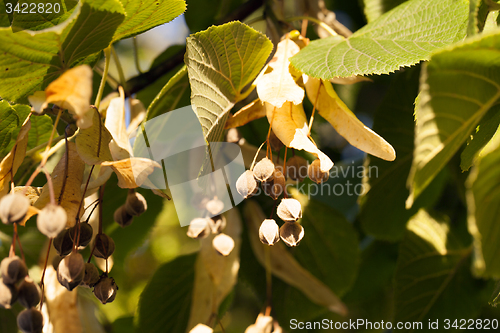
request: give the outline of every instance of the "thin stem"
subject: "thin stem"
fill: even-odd
[[[223,333],[225,333],[225,330],[218,315],[216,315],[216,317],[218,321],[219,327],[220,325],[221,331]]]
[[[19,236],[17,228],[17,223],[15,223],[14,226],[14,238],[17,239],[17,243],[18,243],[21,255],[23,262],[25,262],[25,257],[24,253]]]
[[[105,186],[105,184],[100,187],[99,196],[100,201],[99,202],[99,216],[98,224],[99,222],[98,234],[102,234],[102,226],[103,208],[103,198]]]
[[[101,81],[96,98],[95,103],[94,103],[97,109],[98,109],[102,98],[104,89],[106,84],[108,75],[110,60],[110,50],[111,46],[104,49],[105,59],[105,66],[103,72]]]
[[[55,199],[55,195],[52,181],[51,176],[47,170],[43,167],[42,170],[44,171],[47,181],[49,190],[50,200],[51,204],[55,205],[56,203]]]
[[[308,24],[308,20],[307,19],[303,19],[305,20],[302,20],[301,32],[301,36],[305,38],[306,36]]]
[[[43,167],[45,164],[48,158],[48,152],[52,143],[57,126],[60,119],[61,118],[62,110],[63,109],[59,108],[57,116],[55,121],[54,122],[53,128],[48,142],[45,150],[44,155],[40,164]]]
[[[266,141],[264,141],[258,149],[255,155],[252,163],[250,167],[250,171],[254,169],[253,168],[255,164],[255,163],[260,151],[264,144],[266,144]]]
[[[315,114],[316,107],[319,97],[321,87],[323,83],[322,84],[321,80],[317,91],[317,95],[315,99],[311,116],[308,128],[308,137],[310,134],[311,130]]]
[[[123,69],[120,62],[116,52],[112,45],[111,47],[110,45],[112,55],[119,75],[120,83],[125,90],[126,90],[126,82],[124,74]]]
[[[137,70],[139,74],[141,74],[143,73],[140,67],[139,56],[137,41],[136,37],[133,37],[133,43],[134,59],[135,65]]]
[[[270,155],[271,157],[270,159],[272,160],[272,152],[270,148],[269,140],[272,128],[272,126],[275,114],[276,107],[274,107],[273,110],[272,117],[271,119],[269,128],[266,140],[267,143],[266,158],[269,154],[269,152],[271,152]]]
[[[301,20],[307,20],[315,23],[322,27],[324,29],[333,36],[338,36],[338,34],[329,26],[327,24],[316,18],[311,17],[307,16],[294,16],[296,17],[292,17],[285,20],[288,22],[289,22]]]
[[[267,301],[266,312],[266,316],[270,315],[272,304],[272,277],[271,256],[271,250],[270,246],[265,246],[265,259],[266,281],[266,295]]]
[[[32,155],[43,148],[47,146],[48,142],[48,141],[46,142],[41,144],[31,149],[26,152],[26,156],[28,156]],[[57,143],[58,142],[65,137],[63,136],[65,135],[61,135],[53,139],[53,143]]]
[[[47,266],[49,255],[50,252],[53,239],[51,237],[49,240],[48,247],[45,260],[44,267],[41,278],[40,283],[41,289],[41,293],[40,310],[42,309],[44,298],[44,278]]]

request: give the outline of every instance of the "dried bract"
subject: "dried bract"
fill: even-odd
[[[254,172],[250,170],[246,170],[238,179],[236,183],[236,188],[239,194],[245,199],[250,197],[256,193],[257,192],[258,186],[257,182],[254,177]]]
[[[280,236],[287,246],[292,247],[293,247],[297,246],[304,236],[304,229],[299,223],[287,222],[286,222],[281,226],[280,231]]]
[[[50,238],[55,238],[61,231],[65,229],[67,220],[67,215],[65,210],[60,206],[53,204],[49,203],[40,211],[37,217],[37,227],[40,232],[46,236]]]
[[[313,181],[318,184],[320,184],[326,181],[329,177],[329,173],[327,172],[322,172],[320,168],[320,161],[321,160],[317,159],[311,163],[308,168],[308,177]]]
[[[114,279],[103,275],[100,279],[95,285],[93,291],[94,294],[101,302],[103,304],[109,303],[114,301],[118,288],[116,284]]]
[[[264,158],[256,164],[253,170],[254,176],[257,180],[264,182],[265,181],[272,180],[275,167],[274,164],[271,160],[266,157],[267,158]]]
[[[199,239],[207,237],[210,233],[211,232],[209,219],[205,218],[196,218],[191,221],[189,226],[188,229],[187,234],[190,238]]]
[[[4,258],[1,262],[0,267],[1,276],[3,280],[3,283],[8,284],[14,284],[20,281],[26,277],[28,273],[27,267],[25,263],[17,256],[9,257]]]
[[[18,223],[23,221],[27,213],[30,206],[30,200],[23,195],[15,193],[9,193],[3,197],[0,201],[0,218],[4,224],[11,224]]]
[[[34,283],[32,279],[28,277],[26,277],[19,286],[18,293],[18,300],[21,305],[28,309],[35,306],[40,302],[41,296],[41,291],[39,286],[35,283]]]
[[[111,237],[105,234],[98,234],[95,238],[94,256],[100,258],[106,259],[110,257],[113,253],[115,249],[115,244]]]
[[[280,203],[277,208],[277,214],[283,221],[288,222],[294,222],[303,216],[302,215],[301,205],[298,200],[290,198],[284,198]]]
[[[73,252],[62,260],[60,262],[58,266],[57,272],[57,276],[59,283],[70,291],[79,285],[83,280],[85,272],[85,266],[83,258],[81,254],[77,252]]]
[[[265,219],[262,223],[259,229],[259,235],[260,241],[264,244],[272,246],[278,242],[280,238],[279,230],[279,226],[278,225],[274,219]]]
[[[19,329],[24,333],[41,333],[42,331],[44,322],[42,313],[34,308],[29,308],[31,309],[26,309],[19,313],[17,320],[17,324]]]
[[[212,242],[212,244],[215,250],[220,254],[224,256],[228,256],[232,251],[235,245],[234,240],[229,236],[225,234],[222,233],[216,236],[215,236]]]

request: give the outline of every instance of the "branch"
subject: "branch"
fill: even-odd
[[[164,75],[176,67],[184,61],[184,55],[186,51],[185,47],[166,61],[152,68],[148,71],[142,74],[136,76],[130,79],[126,83],[126,88],[125,90],[127,97],[147,87]],[[264,4],[262,0],[249,0],[233,11],[229,15],[217,22],[217,24],[221,24],[237,20],[243,20]]]

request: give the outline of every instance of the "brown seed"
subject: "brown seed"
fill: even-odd
[[[53,241],[53,245],[56,250],[60,256],[65,256],[69,254],[72,250],[73,246],[72,236],[70,236],[70,229],[66,229],[62,231],[61,231]]]
[[[287,177],[295,181],[301,182],[302,181],[306,178],[307,174],[308,168],[307,160],[300,156],[292,156],[286,163],[286,169]]]
[[[262,182],[270,180],[272,180],[274,169],[275,169],[274,164],[271,160],[266,157],[267,158],[264,158],[256,164],[253,170],[254,176],[256,179]]]
[[[283,221],[288,222],[294,222],[302,217],[301,203],[297,200],[292,198],[284,198],[280,203],[277,208],[277,214]]]
[[[211,232],[209,219],[205,218],[196,218],[191,221],[189,226],[188,229],[187,234],[190,238],[199,239],[207,237],[210,233]]]
[[[97,268],[94,264],[90,263],[85,263],[85,272],[82,284],[89,287],[93,287],[99,280],[99,273]]]
[[[73,238],[75,237],[75,233],[78,240],[78,250],[81,250],[85,248],[90,242],[92,238],[93,234],[93,229],[91,225],[89,223],[85,222],[81,222],[76,224],[68,230],[68,233],[70,237],[72,242],[73,242]],[[79,227],[79,231],[77,230]],[[79,232],[79,237],[78,235]]]
[[[320,168],[320,161],[321,160],[317,159],[311,163],[308,168],[308,177],[313,181],[318,184],[325,182],[329,177],[329,173],[327,172],[322,172]]]
[[[108,277],[103,275],[95,285],[93,291],[94,294],[101,302],[103,304],[109,303],[114,301],[118,288],[113,278]]]
[[[26,277],[28,273],[27,267],[25,263],[17,256],[7,257],[2,260],[0,266],[0,270],[2,279],[5,284],[14,284],[20,281]]]
[[[56,269],[57,271],[57,268],[61,260],[65,258],[58,255],[55,255],[53,259],[52,260],[52,265],[55,271]]]
[[[197,325],[188,332],[190,333],[213,333],[213,329],[203,324],[200,323]]]
[[[270,135],[269,140],[270,145],[273,151],[277,152],[284,146],[280,139],[275,135],[274,131],[271,131]]]
[[[133,216],[128,213],[124,205],[121,205],[114,213],[114,219],[121,227],[125,227],[129,225],[133,222]]]
[[[250,170],[246,170],[238,179],[236,183],[236,188],[238,192],[242,197],[246,199],[252,196],[257,192],[258,186],[258,185],[254,177],[254,172]]]
[[[36,306],[40,302],[41,296],[41,291],[39,286],[35,283],[34,283],[32,279],[28,277],[26,277],[19,286],[18,293],[18,300],[20,304],[26,308],[30,308]]]
[[[206,205],[206,208],[207,210],[212,216],[220,214],[223,211],[224,207],[224,203],[220,199],[216,198],[213,199],[208,201]]]
[[[59,283],[70,291],[79,285],[83,280],[85,272],[85,266],[82,255],[77,252],[73,252],[62,260],[61,261],[58,266],[57,272],[57,276]]]
[[[209,225],[212,232],[212,233],[216,234],[221,232],[226,226],[226,219],[224,215],[217,215],[209,219]]]
[[[270,181],[262,182],[262,188],[265,194],[269,196],[275,200],[282,194],[285,188],[285,178],[282,172],[277,168],[274,171],[273,175],[273,179]]]
[[[2,278],[0,278],[0,307],[2,307],[6,309],[10,309],[11,307],[16,301],[18,297],[18,292],[16,286],[13,284],[5,284]]]
[[[220,254],[224,256],[228,256],[231,252],[233,249],[235,245],[234,240],[229,236],[225,234],[221,233],[214,237],[212,244],[215,250]]]
[[[297,246],[304,236],[304,229],[299,223],[287,222],[286,222],[281,226],[280,231],[280,236],[287,246],[292,247],[293,247]]]
[[[34,308],[29,308],[31,309],[26,309],[19,313],[17,320],[17,324],[19,329],[24,333],[41,333],[43,328],[44,323],[43,320],[43,316],[41,312]]]
[[[100,234],[96,235],[95,240],[94,256],[99,258],[106,259],[110,257],[113,253],[115,249],[115,244],[111,237],[105,234]]]
[[[279,230],[279,226],[278,225],[274,219],[265,219],[262,223],[259,229],[259,235],[260,241],[264,244],[272,246],[278,242],[280,238]]]
[[[129,215],[134,216],[138,216],[145,212],[147,209],[147,202],[143,195],[134,191],[131,191],[127,196],[126,202],[124,206],[125,206],[125,209]]]
[[[60,206],[53,204],[49,203],[40,211],[37,217],[37,226],[39,231],[46,236],[50,238],[55,238],[61,231],[65,229],[67,220],[67,215],[65,210]]]
[[[27,213],[30,206],[30,200],[23,195],[15,193],[9,193],[3,197],[0,201],[0,218],[4,224],[11,224],[18,223],[23,221]]]

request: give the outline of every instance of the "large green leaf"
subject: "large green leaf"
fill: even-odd
[[[125,17],[121,3],[117,0],[87,0],[79,3],[70,18],[61,24],[51,29],[34,32],[22,31],[14,33],[10,28],[0,28],[0,52],[4,54],[0,59],[0,97],[12,101],[26,101],[27,96],[37,90],[42,90],[65,70],[85,61],[95,61],[96,53],[109,45],[115,30]]]
[[[500,96],[500,33],[484,36],[480,35],[433,55],[430,62],[423,68],[421,91],[415,110],[417,120],[414,157],[408,183],[410,194],[407,201],[407,206],[411,206],[413,202],[461,146],[470,135],[486,112],[497,104]]]
[[[395,276],[395,322],[422,322],[425,329],[429,320],[440,319],[440,328],[443,323],[443,319],[475,318],[479,309],[479,295],[478,284],[473,278],[470,272],[469,261],[471,252],[470,247],[464,247],[454,232],[450,230],[450,225],[433,217],[422,209],[412,218],[407,227],[407,231],[401,244]]]
[[[12,28],[14,31],[25,30],[23,29],[35,31],[41,30],[55,26],[66,20],[72,13],[78,3],[78,0],[46,0],[42,1],[38,0],[39,1],[20,2],[21,11],[12,13],[13,15]],[[38,8],[38,4],[43,4],[43,7]],[[36,8],[32,8],[34,4]]]
[[[160,25],[169,22],[184,12],[186,8],[186,4],[184,0],[120,0],[126,13],[126,19],[118,26],[112,40],[115,41],[134,36]]]
[[[194,277],[194,266],[197,255],[188,255],[179,257],[159,267],[142,293],[139,301],[136,320],[137,325],[136,332],[161,333],[165,332],[174,333],[185,333],[189,315]]]
[[[236,21],[219,26],[213,26],[206,30],[187,37],[187,50],[185,58],[191,87],[191,102],[202,126],[207,141],[217,141],[222,133],[228,113],[235,103],[241,99],[243,90],[256,76],[264,65],[273,47],[271,41],[264,35],[240,22]]]
[[[474,267],[477,273],[489,277],[500,278],[500,264],[499,260],[500,248],[500,217],[499,213],[500,201],[500,175],[499,171],[500,155],[500,133],[497,132],[491,141],[485,148],[478,160],[476,166],[471,173],[467,183],[467,200],[469,212],[469,230],[474,238]]]
[[[413,116],[414,102],[418,92],[419,68],[412,68],[394,76],[387,94],[375,114],[373,130],[391,143],[396,151],[396,161],[390,162],[368,155],[365,161],[363,184],[365,191],[359,198],[361,209],[359,217],[362,223],[363,229],[369,234],[380,239],[393,241],[402,237],[409,218],[417,212],[418,208],[429,204],[437,199],[441,192],[440,188],[445,177],[440,177],[427,189],[425,194],[420,197],[417,203],[407,210],[404,205],[409,193],[406,184],[412,161],[414,144],[414,125]]]
[[[0,101],[0,120],[1,118],[0,126],[0,152],[9,145],[12,137],[12,133],[19,125],[19,118],[17,114],[14,109],[10,106],[8,102],[4,101]]]
[[[364,9],[364,13],[368,22],[372,22],[382,15],[395,7],[408,0],[363,0]]]
[[[453,43],[464,38],[467,24],[468,4],[467,0],[411,0],[400,5],[359,30],[346,39],[336,36],[314,41],[289,60],[298,69],[307,74],[317,78],[328,79],[336,77],[346,77],[354,75],[385,74],[396,71],[403,66],[410,66],[427,59],[433,51]]]

